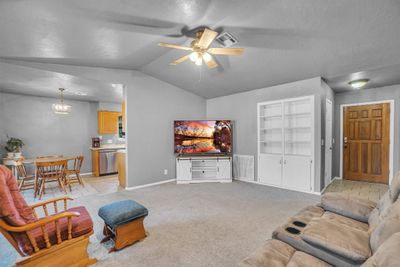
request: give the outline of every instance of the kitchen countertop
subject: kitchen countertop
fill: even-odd
[[[102,145],[100,147],[96,148],[91,147],[90,149],[92,150],[96,150],[113,149],[124,149],[126,148],[125,144],[106,144]]]

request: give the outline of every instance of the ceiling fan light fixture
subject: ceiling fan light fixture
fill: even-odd
[[[207,63],[211,61],[212,57],[209,53],[205,52],[202,56],[203,60]]]
[[[202,64],[202,59],[203,61],[202,57],[198,57],[198,58],[195,62],[195,63],[197,66],[201,66]]]
[[[356,89],[360,89],[366,85],[369,81],[369,79],[357,79],[359,80],[354,80],[349,82],[348,84],[353,88]]]
[[[192,62],[196,62],[199,58],[200,56],[198,52],[193,52],[189,55],[189,58]]]

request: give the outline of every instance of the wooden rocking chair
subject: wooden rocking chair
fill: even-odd
[[[87,247],[89,243],[89,236],[93,234],[93,223],[89,214],[84,207],[67,208],[67,202],[72,199],[66,196],[28,206],[18,189],[16,178],[12,174],[10,170],[4,166],[0,164],[0,230],[5,237],[18,252],[24,258],[16,263],[16,266],[55,266],[59,267],[74,266],[78,267],[91,265],[97,261],[96,259],[89,259],[87,252]],[[54,210],[53,214],[50,214],[49,210]],[[62,203],[62,207],[59,207],[58,203]]]

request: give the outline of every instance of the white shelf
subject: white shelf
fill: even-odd
[[[311,133],[311,130],[312,128],[308,126],[304,126],[306,127],[288,127],[284,128],[284,131],[292,131],[305,130],[309,130]]]
[[[299,113],[291,113],[283,114],[287,117],[302,116],[311,116],[311,113],[309,112],[303,112]]]
[[[258,182],[269,184],[286,188],[295,188],[304,191],[310,191],[313,177],[312,167],[314,148],[314,96],[289,99],[277,101],[261,103],[258,104],[258,151],[259,155],[258,172]]]
[[[281,131],[282,129],[280,126],[279,128],[277,127],[275,128],[262,128],[259,130],[264,131],[279,131],[277,130]]]

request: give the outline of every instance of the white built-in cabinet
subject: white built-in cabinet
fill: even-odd
[[[176,161],[177,179],[177,184],[190,183],[213,182],[232,182],[232,157],[226,156],[212,156],[208,157],[204,156],[205,157],[177,157]]]
[[[258,120],[258,182],[264,184],[295,190],[309,192],[313,192],[314,158],[314,96],[308,96],[306,97],[287,99],[276,101],[258,103],[257,122]]]

